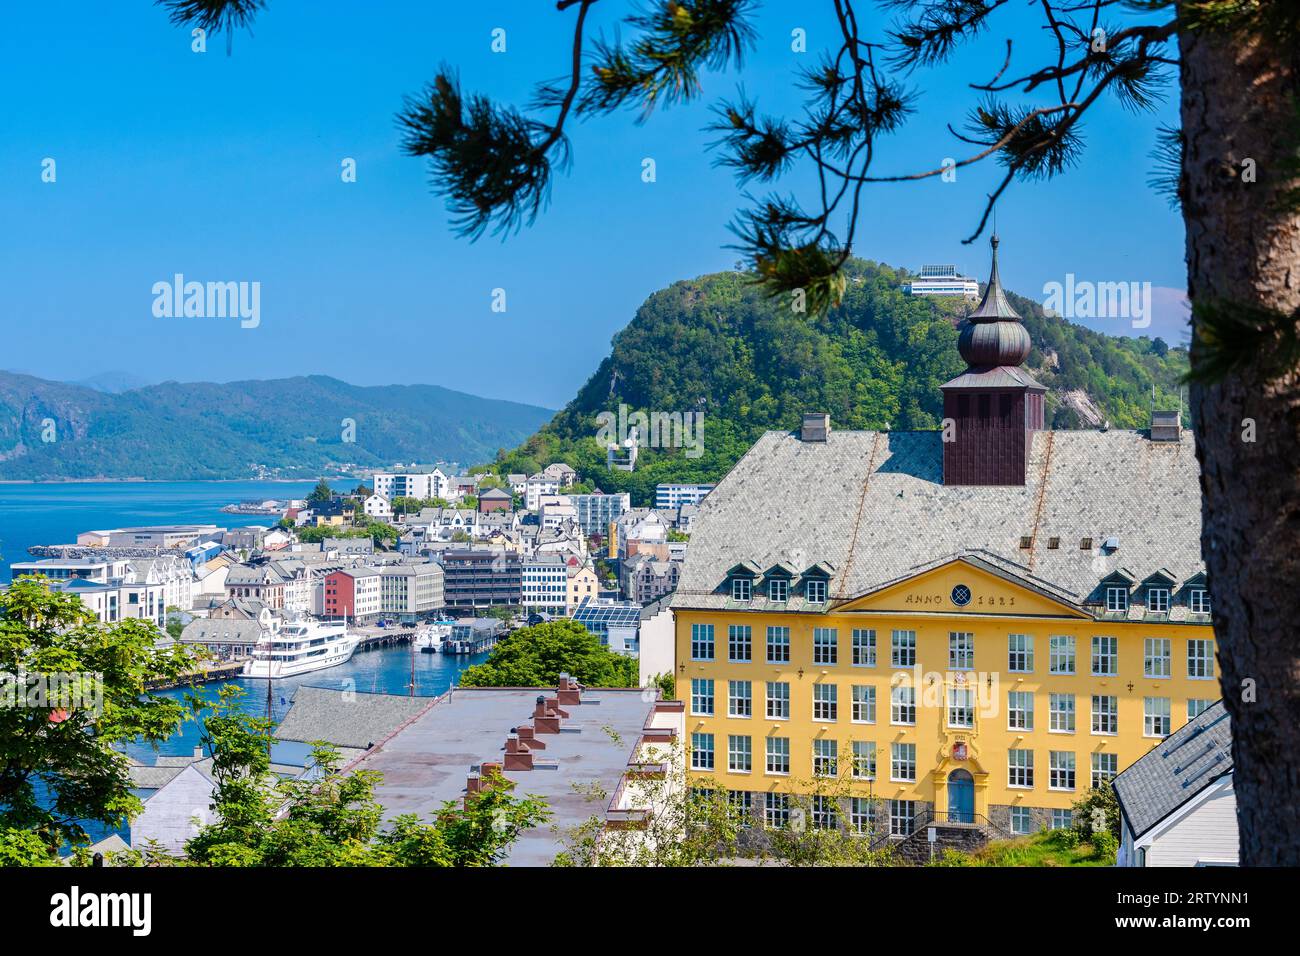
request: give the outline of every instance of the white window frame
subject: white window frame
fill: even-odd
[[[790,628],[786,626],[769,625],[767,629],[766,648],[766,663],[789,663],[791,659]],[[781,650],[783,654],[776,656],[772,655],[774,650]]]
[[[752,737],[745,735],[728,735],[728,773],[752,773]]]
[[[715,659],[716,649],[714,629],[714,624],[692,624],[691,641],[691,652],[693,661],[711,661]],[[707,646],[708,650],[708,656],[700,656],[699,651]]]
[[[714,734],[705,732],[694,732],[691,736],[691,766],[692,770],[713,771],[715,766]],[[707,761],[703,758],[707,755]]]
[[[772,737],[765,737],[765,771],[766,775],[789,776],[790,772],[790,737]],[[779,767],[783,761],[784,769],[772,770],[774,757],[778,762]]]
[[[693,716],[714,716],[715,710],[715,681],[710,678],[691,678],[691,712]]]
[[[1214,644],[1212,640],[1207,638],[1203,639],[1192,638],[1187,640],[1187,653],[1186,662],[1188,679],[1195,680],[1213,680],[1215,676]],[[1193,653],[1199,649],[1201,653]],[[1194,667],[1194,663],[1200,666]]]
[[[1144,641],[1144,655],[1143,674],[1145,678],[1154,679],[1170,679],[1172,672],[1172,642],[1171,638],[1147,637]]]
[[[765,698],[766,702],[765,711],[767,719],[774,720],[788,720],[790,716],[790,683],[782,681],[767,681]],[[775,703],[778,713],[773,713]]]
[[[1032,731],[1034,727],[1034,693],[1030,691],[1013,691],[1008,691],[1008,730],[1015,730]]]
[[[890,724],[897,726],[916,726],[916,688],[910,685],[897,685],[891,688],[890,701],[891,708],[890,719]]]
[[[1189,607],[1192,613],[1211,613],[1211,602],[1208,589],[1202,588],[1194,588],[1189,591]]]
[[[1008,671],[1012,673],[1033,673],[1034,663],[1033,636],[1026,634],[1008,634]]]
[[[974,689],[970,687],[948,687],[946,714],[946,724],[948,728],[965,729],[970,729],[974,728],[975,698]]]
[[[896,668],[907,667],[914,667],[916,663],[916,630],[894,629],[891,635],[891,665]]]
[[[876,747],[873,741],[855,741],[852,742],[852,753],[851,776],[855,779],[873,781],[876,776]]]
[[[1114,695],[1094,694],[1091,697],[1091,734],[1101,736],[1116,736],[1118,732],[1118,697]]]
[[[752,682],[748,680],[728,680],[728,717],[738,719],[751,719],[753,710],[752,703]]]
[[[753,581],[750,577],[738,575],[732,578],[732,600],[744,602],[752,601],[753,591]]]
[[[1032,749],[1010,748],[1008,752],[1008,789],[1033,789],[1034,783],[1034,753]]]
[[[1077,719],[1075,698],[1074,694],[1051,692],[1049,696],[1049,720],[1048,729],[1049,733],[1064,734],[1075,734],[1077,725]]]
[[[834,683],[828,683],[818,682],[813,684],[813,697],[812,720],[819,723],[835,722],[838,718],[838,685]]]
[[[1117,637],[1102,635],[1094,635],[1091,640],[1091,676],[1118,676],[1118,642]],[[1109,668],[1099,669],[1098,664],[1109,663]]]
[[[891,782],[915,783],[916,779],[917,766],[916,761],[916,746],[913,742],[891,742],[891,754],[890,777]],[[901,774],[911,773],[906,776]]]
[[[789,581],[784,578],[772,577],[768,582],[768,600],[777,603],[784,603],[788,601],[789,589]]]
[[[852,685],[851,692],[851,722],[859,724],[876,724],[876,689],[874,685]]]
[[[876,667],[877,660],[876,653],[876,630],[870,629],[854,628],[851,633],[851,645],[852,665],[856,667]]]
[[[811,604],[821,604],[826,603],[828,587],[828,582],[822,578],[810,578],[805,581],[805,600]]]
[[[1171,731],[1171,707],[1170,698],[1164,697],[1144,697],[1144,714],[1143,737],[1162,739],[1168,736]]]
[[[752,625],[738,625],[734,624],[728,626],[728,663],[753,663],[753,650]],[[743,652],[745,656],[737,656],[738,650]]]
[[[1074,675],[1077,671],[1076,639],[1071,635],[1051,635],[1049,639],[1049,674]]]
[[[834,778],[838,776],[838,740],[823,738],[814,738],[812,750],[812,769],[814,777],[825,778]]]
[[[1077,783],[1077,763],[1075,751],[1049,751],[1049,768],[1048,789],[1054,791],[1075,791]]]
[[[1107,585],[1106,590],[1106,611],[1111,612],[1125,612],[1129,609],[1130,591],[1127,586]]]

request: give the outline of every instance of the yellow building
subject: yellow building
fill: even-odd
[[[788,819],[790,794],[816,792],[833,777],[835,796],[812,800],[813,826],[834,823],[872,834],[906,836],[925,823],[972,825],[989,833],[1025,833],[1069,823],[1069,808],[1093,785],[1103,784],[1220,697],[1200,539],[1200,493],[1193,441],[1177,427],[1140,431],[1051,431],[1043,427],[1043,389],[1021,366],[1030,342],[997,281],[996,250],[988,292],[958,342],[970,368],[944,387],[945,432],[837,432],[824,414],[808,416],[798,433],[766,433],[702,504],[674,600],[677,692],[685,700],[691,778],[733,790],[733,800],[775,826]]]

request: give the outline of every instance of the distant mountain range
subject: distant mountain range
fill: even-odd
[[[652,294],[613,340],[613,349],[572,401],[525,443],[497,460],[502,472],[532,472],[552,461],[567,461],[586,483],[608,492],[629,492],[636,504],[652,503],[657,481],[718,481],[765,430],[796,428],[804,411],[829,411],[834,429],[939,429],[943,412],[940,385],[966,368],[956,348],[960,326],[974,303],[966,299],[911,296],[901,290],[910,273],[873,262],[853,259],[848,266],[851,279],[842,304],[823,317],[792,312],[789,298],[769,299],[747,273],[729,272],[680,281]],[[1153,401],[1161,408],[1179,408],[1180,379],[1189,366],[1186,350],[1151,336],[1111,336],[1045,313],[1037,302],[1009,293],[1034,345],[1025,367],[1047,388],[1047,419],[1054,428],[1147,427]],[[683,430],[690,443],[678,448],[641,448],[635,472],[609,471],[606,466],[602,414],[622,427],[621,405],[628,413],[668,413],[684,423],[703,421],[702,432]]]
[[[518,444],[553,416],[552,410],[508,401],[486,399],[432,385],[356,386],[325,376],[225,383],[165,383],[130,388],[126,376],[111,375],[83,384],[60,383],[0,370],[0,480],[125,479],[191,480],[260,477],[304,478],[340,472],[345,466],[386,467],[398,462],[482,461]]]

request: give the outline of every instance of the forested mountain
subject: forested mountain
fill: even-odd
[[[637,504],[652,502],[655,483],[663,481],[711,481],[720,479],[763,430],[796,428],[805,410],[829,411],[834,429],[935,429],[941,425],[941,384],[965,368],[957,350],[957,326],[972,304],[961,300],[912,297],[900,291],[907,274],[872,262],[856,261],[843,303],[824,318],[795,313],[787,299],[769,300],[743,272],[721,273],[678,282],[648,297],[631,323],[614,337],[612,351],[571,402],[523,446],[497,458],[501,471],[531,473],[551,461],[564,460],[577,469],[582,480],[607,492],[630,491]],[[1057,428],[1095,427],[1103,421],[1124,429],[1147,426],[1154,387],[1160,407],[1178,407],[1179,378],[1187,369],[1187,353],[1156,339],[1111,336],[1047,315],[1036,302],[1009,294],[1035,345],[1026,365],[1048,389],[1048,421]],[[683,449],[642,448],[635,472],[607,471],[597,415],[618,412],[621,403],[631,411],[703,412],[702,455],[691,459]]]
[[[0,371],[0,479],[130,478],[187,479],[267,477],[315,477],[348,464],[385,468],[396,462],[480,461],[525,438],[551,416],[550,410],[511,402],[485,399],[431,385],[361,387],[323,376],[226,383],[165,383],[113,393]],[[346,419],[355,423],[350,442]]]

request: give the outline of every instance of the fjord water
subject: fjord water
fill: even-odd
[[[27,549],[33,545],[74,543],[78,532],[96,529],[170,523],[209,523],[224,527],[272,524],[271,517],[221,513],[221,506],[242,501],[306,497],[315,482],[217,481],[212,482],[77,482],[34,484],[0,484],[0,583],[10,580],[10,562],[29,560]],[[486,653],[472,657],[414,653],[408,644],[357,652],[350,662],[326,670],[271,682],[270,714],[277,723],[282,720],[298,687],[305,685],[365,693],[409,694],[413,667],[416,696],[430,697],[442,694],[454,684],[463,669],[486,658]],[[156,748],[137,743],[123,748],[134,758],[149,764],[159,755],[189,755],[200,742],[201,724],[192,718],[181,725],[177,733]],[[235,686],[244,691],[240,707],[253,715],[266,716],[268,681],[235,679],[198,686],[192,692],[209,701],[221,686]],[[310,749],[304,744],[277,743],[272,754],[279,763],[303,765]],[[99,826],[87,827],[95,840],[110,832]],[[185,689],[162,692],[180,701]]]
[[[28,548],[35,545],[75,543],[77,533],[89,530],[174,523],[209,523],[221,527],[268,526],[274,522],[269,516],[227,514],[220,511],[221,506],[248,500],[303,498],[313,489],[315,482],[246,481],[0,483],[0,582],[10,580],[10,563],[29,560]],[[352,488],[356,482],[342,481],[340,487]]]

